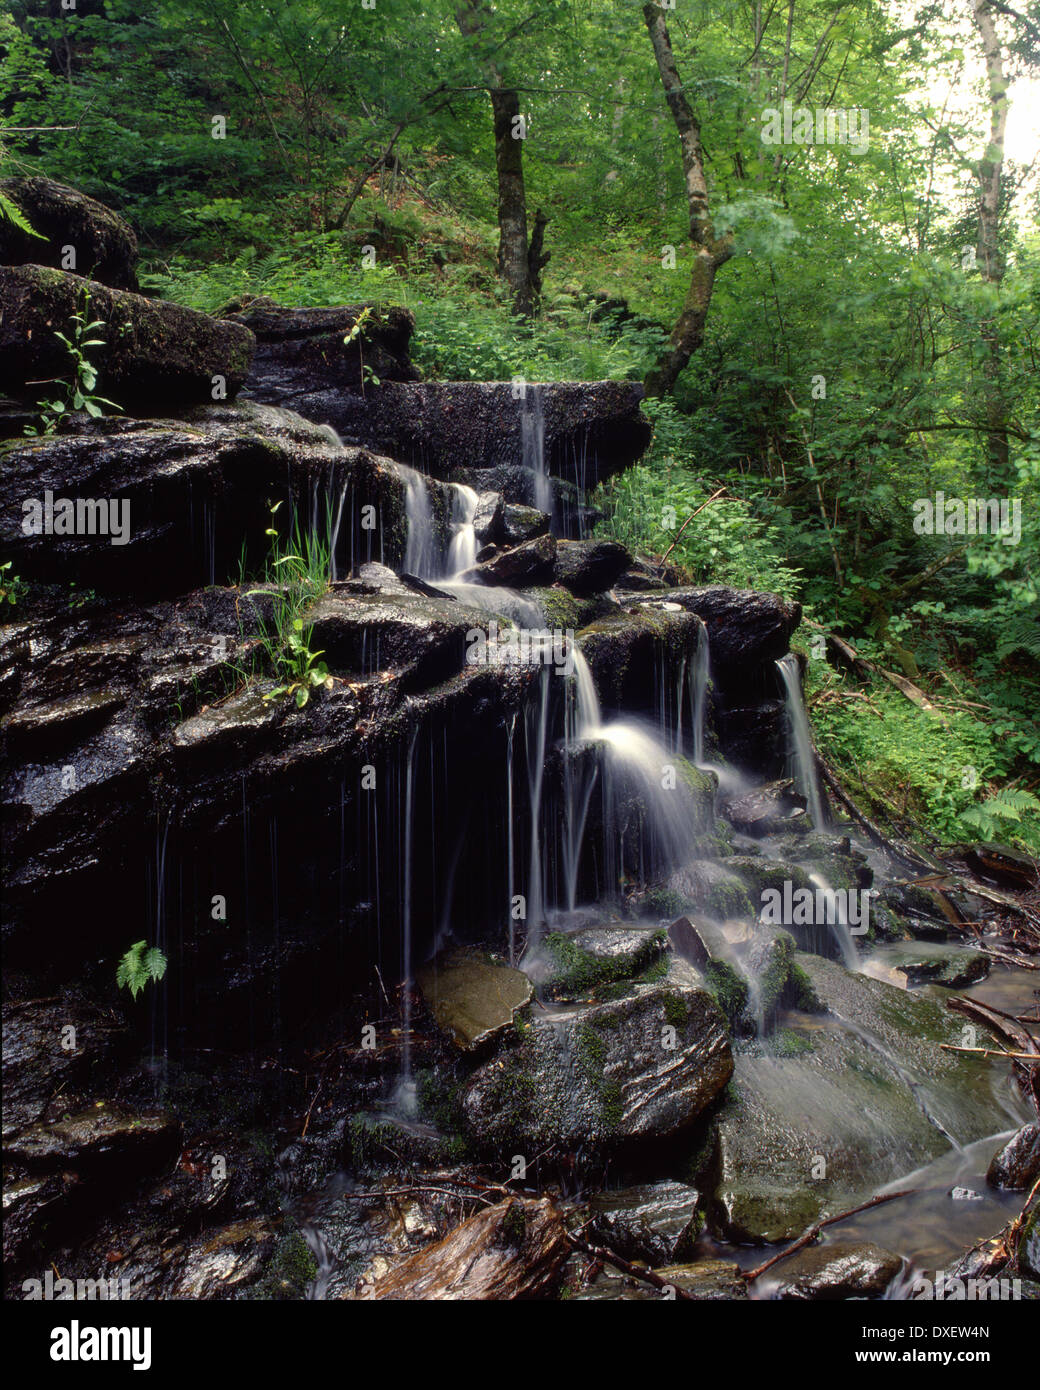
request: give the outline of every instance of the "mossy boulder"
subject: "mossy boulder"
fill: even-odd
[[[39,382],[70,377],[71,364],[67,347],[55,336],[59,331],[69,335],[71,317],[81,311],[89,294],[89,316],[104,325],[91,335],[104,340],[104,346],[87,351],[99,371],[96,393],[135,414],[234,398],[246,378],[255,342],[249,328],[177,305],[101,285],[62,271],[35,265],[0,267],[0,378],[15,395],[36,400],[48,390]]]
[[[941,1042],[961,1043],[964,1028],[927,990],[910,994],[817,957],[796,953],[792,959],[831,1016],[807,1031],[812,1051],[763,1054],[757,1046],[737,1055],[734,1076],[713,1126],[714,1148],[703,1157],[695,1180],[714,1194],[709,1203],[709,1224],[723,1238],[754,1243],[790,1240],[822,1216],[848,1208],[891,1181],[951,1150],[953,1140],[963,1146],[991,1133],[997,1123],[989,1070],[979,1059],[942,1050]]]
[[[535,961],[525,961],[547,996],[558,999],[571,999],[583,997],[600,985],[618,982],[638,976],[662,956],[667,949],[667,936],[663,930],[609,924],[601,926],[586,927],[569,933],[556,931],[548,933]]]
[[[28,234],[7,217],[0,215],[0,265],[35,265],[72,270],[95,281],[117,289],[136,291],[138,287],[135,268],[138,252],[137,238],[125,219],[101,203],[68,186],[41,176],[0,180],[0,191],[19,209],[37,236]],[[74,255],[74,264],[69,264],[69,251]]]
[[[537,1153],[551,1147],[573,1152],[584,1147],[603,1148],[660,1141],[685,1131],[725,1085],[733,1068],[725,1021],[709,994],[694,987],[667,983],[636,987],[629,996],[615,1002],[556,1010],[534,1017],[517,1046],[489,1060],[469,1078],[461,1103],[467,1131],[476,1147],[499,1153]]]

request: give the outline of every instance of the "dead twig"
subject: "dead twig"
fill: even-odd
[[[788,1247],[750,1271],[742,1271],[742,1277],[749,1283],[757,1279],[769,1269],[795,1252],[814,1242],[824,1228],[845,1220],[854,1215],[885,1203],[914,1194],[917,1189],[906,1189],[898,1192],[877,1196],[857,1206],[816,1223]]]

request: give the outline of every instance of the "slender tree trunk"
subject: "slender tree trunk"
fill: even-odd
[[[498,253],[498,271],[510,290],[515,311],[525,317],[532,315],[541,286],[541,270],[551,257],[542,250],[546,220],[539,209],[536,215],[535,233],[529,246],[523,158],[522,124],[518,93],[505,84],[494,62],[488,61],[483,69],[492,105],[498,197],[499,246]],[[478,35],[484,26],[484,0],[467,0],[455,13],[460,30],[466,38]]]
[[[977,169],[979,184],[979,209],[976,260],[984,281],[999,288],[1004,276],[1004,264],[999,245],[999,225],[1008,101],[1003,49],[994,22],[989,0],[973,0],[973,21],[982,40],[985,56],[990,114],[990,129],[987,147]],[[1003,391],[998,320],[995,314],[981,325],[986,354],[983,366],[987,449],[991,486],[1006,485],[1010,482],[1009,448],[1006,427],[1006,404]]]
[[[694,248],[694,262],[690,283],[682,309],[662,357],[646,379],[646,390],[649,395],[664,395],[673,389],[676,380],[702,342],[717,271],[734,252],[729,236],[717,240],[711,219],[699,124],[687,100],[676,65],[662,9],[655,2],[644,5],[643,12],[669,108],[678,131],[689,212],[689,235]]]

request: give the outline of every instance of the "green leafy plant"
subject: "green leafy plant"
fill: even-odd
[[[104,405],[120,410],[115,402],[94,394],[97,381],[97,368],[91,360],[88,350],[104,346],[106,339],[90,335],[105,327],[104,320],[89,320],[90,295],[87,289],[83,294],[79,311],[70,318],[68,334],[57,331],[53,335],[64,344],[70,359],[70,372],[67,378],[55,378],[55,383],[63,388],[63,394],[38,402],[41,424],[25,426],[24,433],[29,436],[49,436],[54,434],[66,420],[83,411],[92,418],[100,417]]]
[[[989,839],[1008,833],[1016,834],[1023,818],[1023,813],[1040,813],[1040,800],[1030,792],[1020,789],[1004,788],[984,802],[961,813],[959,820],[963,824],[981,832],[984,838]]]
[[[331,550],[328,540],[311,530],[303,530],[297,516],[288,549],[275,524],[265,531],[272,541],[272,551],[267,570],[269,582],[278,582],[278,588],[250,589],[245,596],[271,598],[273,605],[271,622],[261,622],[259,635],[270,665],[282,676],[282,683],[263,696],[268,701],[290,693],[300,708],[306,706],[312,691],[321,688],[331,689],[335,679],[330,675],[326,664],[318,659],[323,653],[310,651],[312,629],[304,626],[302,614],[329,587],[331,571]],[[270,507],[272,523],[281,506],[279,501]]]
[[[133,944],[121,958],[116,971],[116,980],[118,988],[127,988],[135,999],[150,981],[159,982],[164,978],[167,967],[167,956],[157,947],[148,947],[144,939]]]
[[[23,595],[27,587],[24,581],[17,575],[12,572],[13,561],[8,561],[0,565],[0,605],[6,602],[15,605]]]
[[[326,664],[317,659],[324,653],[309,651],[309,644],[312,629],[305,632],[301,618],[295,618],[289,631],[285,636],[284,646],[276,660],[287,677],[287,683],[265,694],[264,699],[271,700],[286,694],[294,695],[297,706],[303,708],[307,703],[312,689],[333,687],[334,679],[330,675]]]

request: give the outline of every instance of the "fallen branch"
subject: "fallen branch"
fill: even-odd
[[[943,1043],[939,1047],[946,1051],[1027,1062],[1036,1065],[1040,1062],[1040,1058],[1036,1054],[1012,1052],[994,1049],[964,1047]]]
[[[824,1228],[845,1220],[854,1215],[893,1200],[915,1194],[916,1189],[908,1189],[894,1193],[879,1195],[857,1206],[816,1223],[788,1247],[752,1270],[741,1272],[741,1276],[749,1283],[757,1279],[769,1269],[795,1252],[814,1242]]]
[[[621,1258],[605,1247],[594,1246],[571,1234],[569,1238],[571,1245],[576,1249],[616,1268],[630,1278],[645,1283],[659,1291],[674,1291],[676,1300],[687,1301],[696,1301],[691,1294],[676,1284],[664,1279],[653,1271],[636,1266]]]
[[[709,505],[723,495],[726,491],[726,487],[722,486],[714,494],[690,514],[677,533],[671,545],[662,557],[659,563],[662,567],[686,528],[695,517]]]

